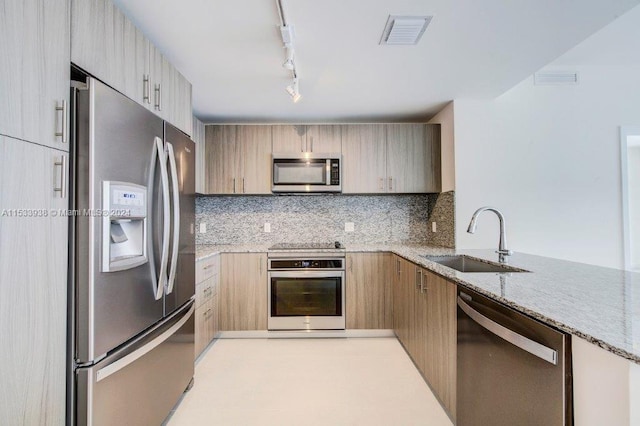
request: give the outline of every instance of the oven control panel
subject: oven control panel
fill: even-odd
[[[269,270],[285,270],[306,269],[329,270],[344,270],[345,258],[328,258],[324,259],[269,259]]]

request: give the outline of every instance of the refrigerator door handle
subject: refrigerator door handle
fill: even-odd
[[[169,191],[168,174],[166,164],[166,156],[164,148],[164,144],[161,138],[155,137],[153,146],[153,150],[150,169],[148,190],[149,198],[149,217],[153,218],[153,205],[152,196],[154,192],[153,187],[155,180],[155,165],[157,159],[160,166],[161,183],[163,200],[163,222],[162,247],[159,273],[156,275],[153,243],[152,232],[148,232],[149,256],[149,261],[154,288],[154,296],[156,300],[160,300],[163,296],[167,275],[168,252],[169,248],[170,216],[170,208]],[[148,222],[150,229],[152,226],[152,222],[150,219]]]
[[[497,323],[481,314],[470,306],[459,296],[457,302],[458,306],[475,322],[490,332],[512,344],[551,364],[556,365],[558,360],[557,351],[532,340],[513,331]]]
[[[173,195],[173,242],[170,266],[166,294],[172,293],[176,275],[180,236],[180,211],[179,188],[175,154],[172,144],[168,142],[166,144],[166,150],[168,155],[170,168],[171,168],[171,176]]]
[[[195,309],[195,305],[192,305],[187,313],[177,322],[168,329],[143,346],[120,359],[100,369],[96,373],[96,382],[98,382],[121,370],[134,362],[161,344],[175,334],[191,317]]]

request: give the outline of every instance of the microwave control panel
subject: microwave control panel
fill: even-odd
[[[330,161],[331,171],[330,184],[333,185],[340,185],[340,171],[339,160],[337,159],[333,159],[331,160]]]

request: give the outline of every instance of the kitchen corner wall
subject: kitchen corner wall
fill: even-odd
[[[202,222],[206,223],[207,233],[197,233],[196,244],[258,244],[284,242],[326,242],[339,241],[345,244],[369,244],[384,243],[426,244],[453,247],[455,235],[454,220],[454,196],[453,191],[441,194],[409,195],[336,195],[280,196],[199,196],[196,200],[197,230]],[[354,232],[344,232],[345,222],[354,222]],[[431,224],[433,220],[437,221],[437,233],[432,233]],[[264,223],[270,223],[271,233],[264,233]]]

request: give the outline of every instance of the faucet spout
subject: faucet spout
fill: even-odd
[[[498,216],[500,228],[499,246],[497,252],[499,255],[499,261],[502,263],[507,263],[506,257],[514,253],[506,248],[506,228],[504,216],[498,209],[489,206],[485,206],[478,209],[473,214],[467,230],[467,232],[472,234],[475,233],[477,225],[477,219],[480,213],[486,211],[490,211],[494,213]]]

